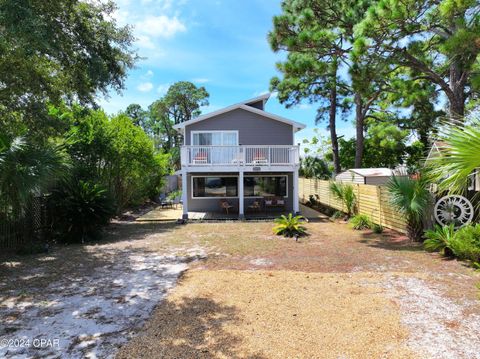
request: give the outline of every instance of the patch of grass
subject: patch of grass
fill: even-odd
[[[282,243],[278,241],[274,241],[275,237],[272,233],[272,222],[236,222],[224,223],[194,223],[179,227],[165,237],[164,244],[170,246],[173,244],[178,247],[197,245],[205,248],[210,251],[230,255],[247,255],[260,253],[275,249]]]
[[[366,229],[370,229],[373,227],[373,223],[371,219],[368,215],[363,214],[359,214],[352,217],[349,222],[353,229],[359,230]]]

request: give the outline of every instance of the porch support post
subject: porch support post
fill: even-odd
[[[299,184],[298,186],[299,178],[299,170],[297,165],[293,173],[293,210],[294,214],[299,214]]]
[[[188,189],[187,172],[184,168],[182,171],[182,198],[183,212],[182,219],[188,219],[188,195],[187,193]]]
[[[245,218],[244,213],[244,173],[241,169],[239,172],[238,183],[238,187],[239,207],[239,219],[243,219]]]

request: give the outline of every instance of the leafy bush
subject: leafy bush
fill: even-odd
[[[102,184],[115,198],[119,213],[126,206],[139,204],[147,198],[155,198],[160,191],[163,179],[168,170],[169,155],[155,152],[153,142],[141,128],[133,124],[130,118],[125,115],[120,115],[110,118],[103,112],[81,109],[74,107],[72,116],[76,119],[67,136],[67,149],[75,164],[74,176],[83,180]]]
[[[287,216],[283,215],[282,214],[280,218],[276,218],[274,221],[277,225],[272,229],[276,235],[282,235],[286,237],[298,237],[306,235],[306,228],[301,225],[301,221],[305,218],[302,216],[293,216],[291,213]]]
[[[463,260],[470,260],[474,262],[480,262],[480,224],[473,225],[468,225],[461,228],[457,231],[453,239],[451,240],[450,245],[451,249],[456,257]]]
[[[374,224],[372,228],[373,232],[379,234],[380,234],[384,231],[384,227],[382,225],[378,224]]]
[[[49,202],[52,212],[52,225],[53,229],[63,241],[70,242],[82,242],[98,238],[100,227],[108,223],[115,213],[115,207],[112,199],[107,190],[100,185],[91,182],[81,181],[73,183],[64,183],[61,187],[54,190]]]
[[[373,227],[373,223],[368,215],[363,214],[359,214],[354,216],[349,221],[353,229],[360,230],[365,229],[369,229]]]
[[[424,235],[426,239],[424,242],[424,246],[425,250],[433,252],[434,251],[439,251],[447,255],[452,255],[451,243],[456,235],[453,224],[443,227],[436,225],[433,230],[427,230]]]
[[[456,233],[454,230],[454,224],[444,227],[436,226],[435,230],[426,231],[425,236],[427,239],[424,244],[425,249],[431,251],[439,251],[446,255],[453,255],[462,260],[471,260],[473,263],[480,262],[480,224],[471,225],[467,225],[461,228]]]
[[[349,184],[346,184],[338,182],[331,182],[329,188],[331,192],[335,198],[341,201],[346,208],[348,217],[353,214],[356,204],[356,197],[353,186]]]

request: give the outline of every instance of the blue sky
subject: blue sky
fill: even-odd
[[[205,86],[210,95],[210,105],[202,110],[204,114],[240,101],[257,96],[267,91],[271,77],[277,74],[275,63],[286,55],[272,53],[266,38],[268,32],[272,27],[272,17],[280,12],[280,1],[266,0],[116,0],[119,9],[114,15],[119,24],[129,24],[134,27],[135,43],[139,55],[145,59],[139,61],[135,69],[130,71],[126,84],[126,88],[121,95],[114,93],[107,99],[100,99],[100,104],[109,113],[115,113],[126,108],[130,103],[138,103],[145,108],[164,94],[170,84],[182,80],[191,81],[198,85]],[[310,138],[313,133],[315,113],[315,106],[306,103],[288,110],[272,96],[267,104],[266,110],[305,124],[307,128],[297,133],[297,141],[301,142],[303,138]],[[338,134],[353,137],[354,129],[350,122],[339,122]],[[328,136],[324,124],[319,124],[320,131]]]

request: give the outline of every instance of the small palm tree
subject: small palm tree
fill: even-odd
[[[431,201],[431,195],[427,188],[426,182],[423,178],[417,179],[413,179],[406,177],[393,177],[387,185],[390,196],[390,201],[393,206],[406,217],[407,225],[407,231],[408,237],[412,240],[421,240],[423,233],[423,224],[422,219],[426,212]]]
[[[354,212],[356,204],[356,197],[353,185],[336,182],[331,182],[329,188],[334,197],[342,202],[346,208],[348,217],[350,217]]]
[[[3,211],[5,215],[12,213],[18,214],[24,211],[27,206],[32,195],[39,192],[51,183],[64,175],[68,166],[68,163],[63,151],[58,146],[48,145],[41,146],[30,143],[26,138],[20,137],[9,139],[5,137],[0,137],[0,211]]]
[[[298,237],[306,235],[306,228],[301,225],[301,221],[305,218],[302,216],[294,216],[290,213],[288,216],[282,215],[273,221],[277,224],[273,229],[274,233],[278,235],[282,235],[286,237]]]

